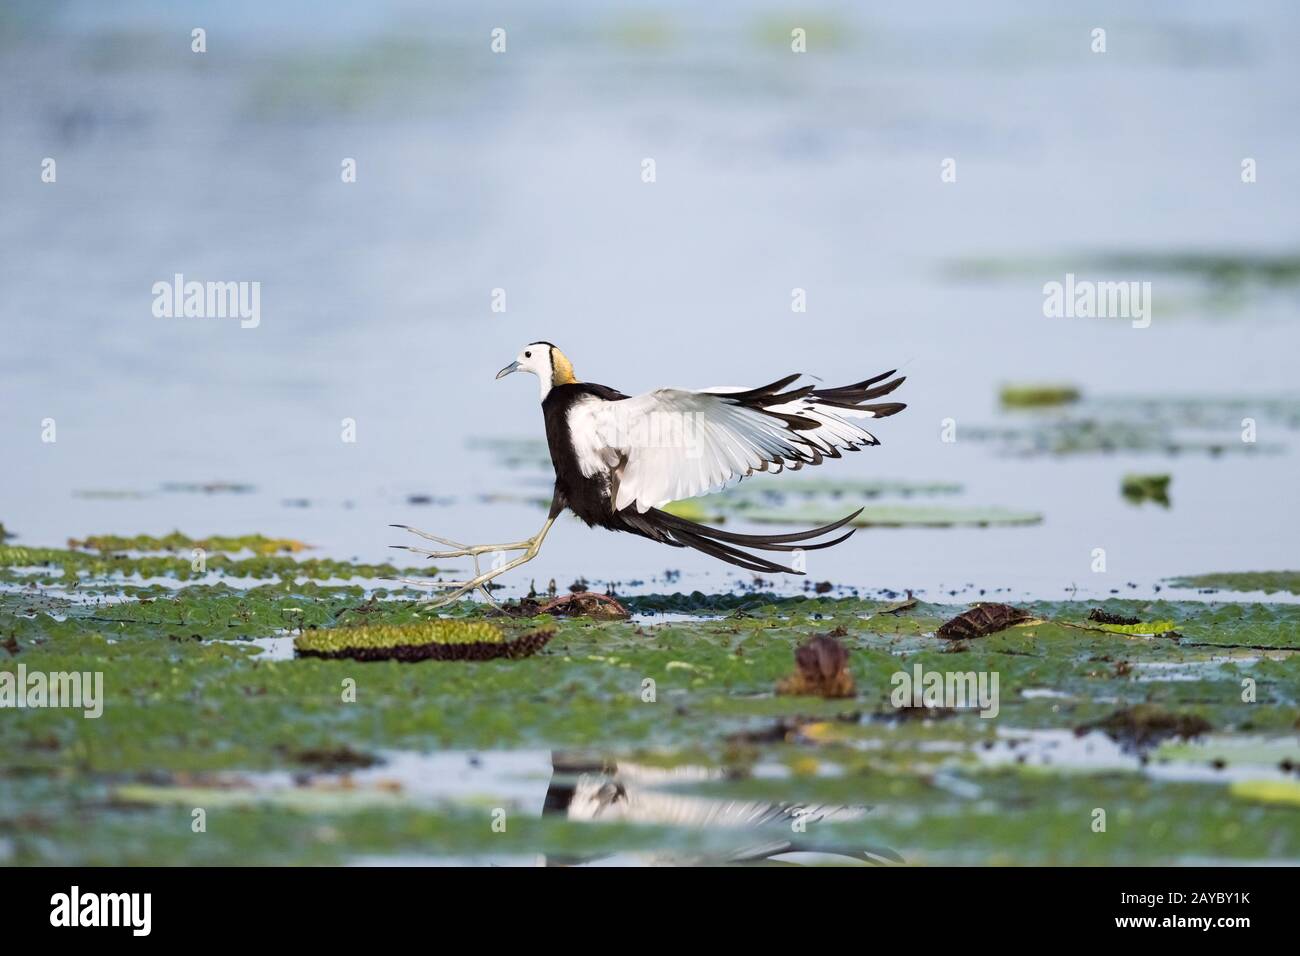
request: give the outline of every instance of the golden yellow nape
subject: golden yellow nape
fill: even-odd
[[[552,378],[552,385],[555,386],[575,383],[576,379],[572,365],[568,358],[558,348],[552,347],[551,352],[553,373]]]

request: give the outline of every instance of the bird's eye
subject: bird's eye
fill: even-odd
[[[531,352],[529,351],[524,352],[525,358],[531,358]]]

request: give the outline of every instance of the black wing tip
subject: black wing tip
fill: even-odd
[[[790,547],[782,547],[793,542],[809,540],[837,530],[856,517],[856,513],[824,526],[803,531],[766,535],[740,533],[712,527],[656,509],[650,509],[646,514],[654,523],[670,532],[683,531],[692,534],[706,536],[711,539],[749,547],[756,547],[771,550],[795,550]]]
[[[760,405],[771,404],[778,399],[782,402],[791,401],[803,394],[810,394],[815,387],[810,385],[796,389],[794,393],[781,394],[782,390],[802,377],[804,373],[796,372],[763,386],[737,392],[718,393],[720,398],[743,404],[756,403]]]
[[[864,508],[860,508],[835,522],[809,530],[770,535],[743,534],[710,527],[652,508],[644,516],[678,542],[733,564],[753,570],[782,571],[790,573],[801,573],[776,564],[765,558],[740,550],[746,548],[770,552],[774,551],[791,552],[805,550],[819,550],[837,545],[848,539],[859,529],[855,527],[829,541],[812,540],[839,530],[862,514]]]
[[[878,384],[895,373],[891,371],[871,379],[851,385],[832,388],[815,389],[811,394],[818,400],[837,407],[850,408],[862,407],[865,402],[887,395],[899,388],[908,378],[903,376]]]
[[[867,406],[862,406],[863,410],[868,410],[872,412],[874,420],[892,416],[904,410],[908,407],[906,403],[882,403],[882,404]]]

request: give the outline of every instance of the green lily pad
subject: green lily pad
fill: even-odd
[[[766,481],[766,476],[757,476],[738,485],[724,494],[724,499],[742,505],[748,502],[758,502],[773,498],[799,498],[868,499],[890,496],[904,497],[959,494],[964,488],[960,483],[944,481],[862,480],[806,477],[802,478],[782,475]]]
[[[405,624],[378,624],[307,631],[295,638],[294,649],[297,656],[328,659],[423,661],[428,660],[488,660],[526,657],[539,651],[553,635],[553,629],[537,630],[509,640],[498,626],[482,621],[448,620],[424,620]]]
[[[1079,401],[1082,394],[1077,387],[1070,385],[1036,384],[1023,385],[1003,385],[999,395],[1001,404],[1008,408],[1035,408],[1067,405]]]
[[[235,536],[211,536],[203,538],[192,538],[177,531],[165,536],[139,535],[131,537],[116,535],[102,535],[90,536],[83,540],[69,540],[69,548],[106,552],[174,552],[189,551],[196,548],[211,552],[236,552],[248,550],[258,554],[295,553],[312,548],[307,544],[293,539],[271,538],[258,534]]]
[[[316,788],[312,787],[265,789],[207,786],[158,786],[143,784],[128,784],[116,787],[112,794],[119,803],[188,808],[202,808],[207,811],[269,807],[281,808],[296,813],[316,814],[329,813],[350,813],[378,809],[399,809],[410,805],[410,800],[401,794],[376,788]]]
[[[1170,503],[1168,491],[1172,476],[1165,474],[1128,474],[1123,477],[1121,484],[1121,494],[1129,502],[1135,504],[1150,501],[1168,507]]]
[[[1216,288],[1252,285],[1285,288],[1300,284],[1300,254],[1292,253],[1275,254],[1231,251],[1194,251],[1170,252],[1135,250],[1084,252],[1068,257],[1046,258],[974,258],[953,261],[946,269],[951,275],[966,278],[1003,278],[1021,276],[1041,276],[1056,273],[1097,273],[1115,277],[1165,275],[1198,280]]]
[[[1173,587],[1212,589],[1246,592],[1261,591],[1266,593],[1285,592],[1300,595],[1300,571],[1283,571],[1218,572],[1172,578],[1167,581]]]
[[[909,527],[942,528],[965,527],[1007,527],[1039,524],[1043,519],[1039,513],[998,508],[889,505],[868,505],[849,523],[855,527],[905,528]],[[848,508],[836,511],[824,508],[796,508],[787,509],[748,509],[743,514],[745,520],[763,524],[820,525],[832,523],[843,518]]]
[[[1300,782],[1285,780],[1262,780],[1246,780],[1233,782],[1229,788],[1232,795],[1248,801],[1275,805],[1300,807]]]
[[[1089,625],[1098,629],[1112,633],[1136,636],[1157,636],[1175,631],[1175,625],[1173,621],[1153,621],[1133,624],[1123,624],[1101,623]]]

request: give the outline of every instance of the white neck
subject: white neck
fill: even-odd
[[[551,378],[552,377],[539,375],[538,377],[540,385],[540,401],[544,402],[552,387]]]

